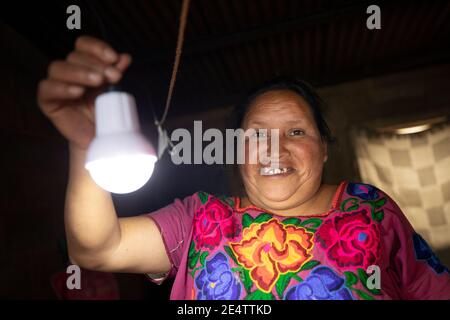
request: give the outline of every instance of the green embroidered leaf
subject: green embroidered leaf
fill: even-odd
[[[302,271],[309,270],[320,264],[320,262],[316,260],[312,260],[310,261],[309,261],[303,265],[299,271]]]
[[[378,222],[381,222],[383,220],[384,216],[384,212],[385,211],[381,210],[379,211],[378,211],[374,213],[373,214],[373,219]]]
[[[234,253],[230,247],[228,246],[224,246],[225,251],[226,251],[229,256],[230,257],[231,257],[236,264],[239,265],[239,264],[236,257],[235,257]]]
[[[345,271],[344,274],[346,279],[345,281],[345,285],[350,288],[355,284],[358,282],[358,278],[353,272]]]
[[[359,200],[356,198],[348,198],[341,203],[341,211],[343,211],[345,212],[357,210],[359,207]]]
[[[267,221],[271,219],[272,217],[273,216],[267,213],[262,213],[256,217],[253,221],[253,222],[258,223],[262,223]]]
[[[217,199],[221,201],[222,203],[227,205],[228,203],[225,195],[221,195],[217,196]]]
[[[240,273],[240,275],[244,285],[244,287],[247,293],[250,292],[253,283],[250,277],[249,271],[246,269],[240,266],[239,261],[238,263],[237,259],[232,250],[229,246],[224,246],[224,248],[227,253],[233,260],[238,266]],[[234,268],[232,269],[236,269],[238,268]]]
[[[194,255],[189,258],[189,266],[192,270],[195,267],[198,261],[200,254],[200,252],[196,252]]]
[[[227,203],[232,207],[234,207],[235,206],[235,202],[233,198],[232,197],[228,197],[226,200]]]
[[[353,289],[353,291],[355,291],[362,299],[367,300],[376,300],[373,297],[363,291],[357,289]]]
[[[243,268],[241,274],[241,278],[243,282],[244,286],[245,289],[247,293],[249,293],[253,285],[253,283],[251,279],[249,271],[247,269]]]
[[[285,273],[287,274],[282,274],[279,278],[276,284],[276,291],[280,299],[283,299],[284,293],[284,291],[288,285],[292,277],[292,273]]]
[[[189,248],[188,255],[188,260],[189,266],[191,269],[195,267],[197,263],[200,253],[199,251],[196,251],[195,247],[195,243],[196,242],[192,241]]]
[[[293,274],[292,277],[292,279],[294,279],[299,282],[303,282],[303,279],[296,274]]]
[[[257,290],[253,292],[246,296],[245,300],[275,300],[275,298],[273,294],[271,293],[266,293],[260,290]]]
[[[193,240],[190,245],[188,253],[188,257],[190,258],[196,253],[195,248],[195,243]]]
[[[193,278],[195,278],[195,273],[200,269],[202,269],[202,267],[196,267],[198,268],[194,268],[191,273],[190,273]]]
[[[287,225],[291,225],[300,226],[301,224],[301,220],[298,218],[297,218],[291,217],[293,218],[288,218],[283,220],[282,223],[282,224]]]
[[[366,272],[362,268],[358,268],[358,275],[361,282],[366,289],[371,293],[375,295],[381,295],[381,291],[378,289],[369,289],[367,285],[368,277],[369,277]]]
[[[199,194],[198,195],[200,199],[202,204],[205,204],[207,201],[209,197],[210,196],[206,193],[202,191],[201,191],[197,193]]]
[[[253,218],[247,213],[245,213],[242,218],[242,224],[243,228],[246,228],[250,226],[253,221]]]
[[[315,232],[318,227],[322,224],[322,220],[318,218],[310,218],[305,220],[300,224],[300,225],[308,229],[308,231],[310,231]]]
[[[361,268],[358,268],[357,270],[359,278],[361,282],[366,289],[368,289],[367,286],[367,282],[368,276],[365,271]]]
[[[387,200],[385,199],[387,198],[382,198],[378,200],[375,203],[375,207],[378,208],[379,208],[385,205]]]
[[[200,258],[200,262],[203,267],[205,264],[205,260],[209,253],[210,252],[205,251],[201,253]]]
[[[222,203],[229,206],[234,207],[235,203],[233,198],[231,197],[229,197],[225,195],[221,195],[217,197]]]

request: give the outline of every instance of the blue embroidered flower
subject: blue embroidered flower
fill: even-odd
[[[415,233],[413,236],[413,241],[416,259],[421,260],[425,260],[430,267],[438,274],[445,272],[450,273],[449,269],[444,266],[436,255],[427,243],[419,234]]]
[[[205,267],[199,274],[195,280],[195,284],[198,290],[197,300],[235,300],[239,298],[241,290],[241,285],[233,272],[231,271],[229,263],[226,257],[223,253],[219,252],[215,256],[205,263]]]
[[[374,200],[378,198],[379,196],[378,191],[374,186],[366,184],[360,183],[348,183],[347,188],[347,193],[353,196],[356,196],[364,200]]]
[[[325,266],[319,266],[312,270],[308,277],[304,281],[288,290],[285,297],[286,300],[354,300],[349,289],[345,287],[344,283],[345,283],[344,279],[340,277],[331,269]]]

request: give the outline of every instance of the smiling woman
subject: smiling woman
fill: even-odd
[[[245,162],[238,167],[245,189],[245,196],[217,196],[200,191],[154,212],[131,218],[117,218],[111,195],[98,187],[84,168],[86,149],[93,137],[95,120],[92,116],[92,102],[101,86],[118,81],[131,62],[130,56],[117,53],[105,43],[93,38],[82,37],[77,41],[76,50],[66,60],[50,64],[48,79],[41,81],[38,98],[41,108],[70,143],[70,172],[66,199],[65,222],[70,260],[83,267],[103,271],[143,273],[159,283],[168,277],[175,277],[170,299],[308,299],[312,300],[401,299],[450,299],[450,274],[411,226],[399,207],[387,194],[372,185],[343,181],[338,185],[327,185],[322,182],[323,167],[328,158],[328,145],[332,140],[330,131],[322,115],[322,102],[310,85],[295,79],[278,79],[255,90],[236,109],[236,128],[255,130],[257,138],[265,138],[263,129],[276,129],[279,133],[279,150],[272,150],[271,143],[266,146],[276,156],[267,164],[247,162],[258,151],[245,139]]]
[[[418,237],[398,206],[388,195],[371,185],[344,181],[337,185],[327,185],[322,182],[323,165],[328,159],[327,146],[334,141],[322,114],[323,103],[311,87],[300,80],[281,78],[264,85],[253,92],[234,110],[235,129],[254,130],[260,139],[267,139],[266,132],[275,129],[279,131],[279,148],[271,164],[250,163],[249,158],[260,151],[249,143],[245,145],[245,162],[238,167],[245,189],[245,197],[220,197],[200,192],[148,215],[158,224],[166,243],[166,249],[172,261],[172,267],[166,276],[175,276],[171,299],[272,299],[343,300],[366,299],[449,299],[450,279],[448,271],[433,254],[433,265],[429,264],[418,249]],[[172,226],[183,225],[182,229]]]
[[[243,203],[250,202],[261,207],[269,207],[275,212],[283,212],[284,215],[320,212],[329,208],[329,203],[335,191],[337,186],[322,186],[322,178],[323,166],[328,157],[327,144],[332,141],[330,132],[321,112],[321,100],[308,85],[300,81],[284,79],[276,79],[250,95],[250,99],[238,108],[239,124],[244,129],[279,129],[279,147],[276,163],[283,171],[278,174],[262,175],[264,167],[259,164],[252,164],[248,161],[240,167],[241,176],[243,180],[248,198],[243,199]],[[249,157],[259,151],[249,146],[247,153]]]

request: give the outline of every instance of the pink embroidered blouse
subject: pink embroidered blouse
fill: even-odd
[[[155,283],[161,283],[166,277],[175,277],[170,299],[226,300],[255,299],[321,300],[392,299],[450,299],[450,272],[439,260],[421,236],[415,232],[396,203],[387,195],[375,187],[367,184],[342,182],[338,188],[329,211],[319,215],[287,217],[274,214],[253,206],[241,208],[239,198],[214,196],[203,192],[196,193],[147,215],[155,221],[162,235],[172,266],[170,271],[158,279],[153,275],[148,275]]]

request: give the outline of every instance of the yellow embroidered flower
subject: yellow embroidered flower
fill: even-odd
[[[293,225],[284,225],[280,223],[274,218],[260,224],[253,224],[243,230],[243,236],[241,241],[237,243],[229,243],[238,260],[246,269],[250,270],[250,277],[258,288],[266,292],[270,292],[281,274],[289,272],[297,272],[311,257],[310,252],[313,246],[312,238],[313,234],[302,227],[298,227]]]

